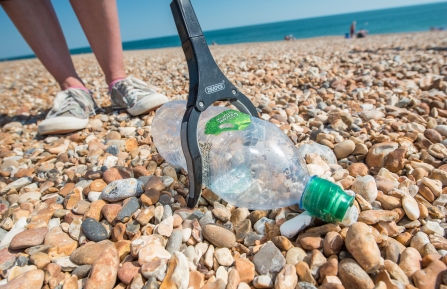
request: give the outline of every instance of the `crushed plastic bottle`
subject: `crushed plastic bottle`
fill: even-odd
[[[202,113],[198,125],[198,138],[202,156],[203,170],[203,183],[215,193],[228,202],[241,207],[264,210],[290,206],[298,204],[312,215],[328,222],[341,221],[347,210],[352,205],[354,197],[348,195],[338,186],[326,180],[308,174],[305,162],[292,142],[281,130],[271,123],[228,108],[212,106]],[[152,133],[155,145],[163,158],[174,166],[187,170],[186,161],[182,152],[180,135],[181,123],[186,107],[186,101],[173,101],[165,104],[159,109],[152,123]]]

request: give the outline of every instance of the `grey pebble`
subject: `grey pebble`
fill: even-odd
[[[166,250],[171,254],[175,253],[174,252],[179,250],[182,243],[182,231],[180,230],[174,230],[169,238],[166,246]]]
[[[170,185],[175,181],[173,180],[175,179],[170,176],[163,176],[162,179],[162,181],[165,186],[166,187],[172,186]]]
[[[63,197],[59,195],[56,199],[56,203],[59,204],[63,204],[64,200],[64,198]]]
[[[136,197],[130,197],[118,214],[116,218],[116,220],[123,222],[126,222],[131,215],[140,207],[138,200]]]
[[[162,194],[160,197],[158,202],[160,202],[163,206],[170,205],[172,202],[172,197],[167,194]]]
[[[206,211],[203,216],[199,221],[200,226],[203,228],[206,224],[215,223],[215,219],[211,211]]]
[[[188,220],[192,220],[196,219],[200,220],[203,216],[204,215],[203,212],[199,210],[195,210],[194,212],[190,214],[187,218]]]
[[[28,265],[29,259],[28,257],[23,256],[19,256],[16,260],[18,266],[22,267],[26,265]]]
[[[254,246],[256,241],[261,239],[261,236],[260,236],[254,232],[249,232],[245,235],[244,240],[244,245],[247,246]]]
[[[115,156],[119,153],[119,149],[118,146],[111,144],[113,145],[109,145],[106,149],[106,152],[110,154]]]
[[[75,187],[80,187],[84,189],[84,188],[88,186],[93,182],[90,180],[84,180],[77,182],[75,185]]]
[[[78,279],[82,279],[88,276],[90,270],[92,266],[90,265],[82,265],[76,268],[72,271],[72,275],[74,275],[78,277]]]
[[[253,261],[257,272],[263,275],[271,274],[275,274],[279,272],[283,267],[286,263],[286,261],[280,250],[269,240],[264,246],[262,246],[258,253],[254,256]]]
[[[168,205],[164,205],[163,208],[164,208],[162,220],[163,220],[173,215],[172,208]]]
[[[129,178],[127,179],[117,180],[112,182],[105,187],[102,192],[99,198],[111,202],[115,202],[131,197],[135,196],[138,192],[142,191],[141,185],[139,183],[135,178]]]
[[[97,242],[107,239],[108,235],[107,231],[101,223],[92,218],[86,218],[82,223],[81,228],[87,238],[92,241]]]
[[[126,233],[129,235],[133,235],[137,234],[137,233],[140,229],[140,224],[135,220],[131,221],[126,224]]]

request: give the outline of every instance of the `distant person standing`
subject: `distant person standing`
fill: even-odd
[[[353,38],[354,34],[355,36],[356,26],[356,21],[353,21],[350,28],[350,38]]]

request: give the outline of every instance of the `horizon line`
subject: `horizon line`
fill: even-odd
[[[441,3],[447,3],[447,0],[431,2],[430,3],[413,5],[399,6],[394,7],[377,9],[356,11],[352,12],[344,13],[332,14],[309,17],[290,19],[279,21],[269,22],[254,24],[239,26],[231,26],[229,27],[203,31],[204,34],[207,33],[240,28],[252,27],[275,24],[279,23],[321,18],[337,16],[368,12],[397,9],[407,7],[411,7],[431,5]],[[155,37],[122,41],[123,51],[142,50],[140,49],[124,49],[124,44],[134,43],[142,41],[159,39],[166,38],[178,37],[178,34],[173,34],[171,35],[159,36]],[[29,54],[23,55],[10,57],[0,58],[0,62],[9,61],[29,59],[37,58],[35,54]],[[90,46],[85,46],[81,47],[77,47],[69,49],[71,55],[77,55],[87,53],[92,53]],[[149,48],[143,50],[166,48],[178,46],[163,46],[165,47]],[[86,50],[84,49],[91,50],[88,52],[76,52],[76,50]],[[314,38],[312,37],[304,37],[302,38],[297,38],[299,39]],[[377,33],[370,35],[386,34],[388,33]],[[242,43],[255,43],[259,41],[253,42],[239,42]],[[335,35],[323,35],[326,36],[337,36]],[[260,41],[263,42],[272,42],[270,41]],[[422,32],[420,31],[411,31],[414,32]],[[412,33],[409,30],[408,33]],[[320,35],[315,37],[321,37]]]

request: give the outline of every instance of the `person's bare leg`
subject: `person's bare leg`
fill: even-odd
[[[116,0],[69,0],[85,33],[92,49],[105,75],[107,85],[116,79],[125,78],[126,74],[124,68],[122,47]]]
[[[68,47],[58,20],[50,0],[14,0],[12,1],[0,1],[1,5],[23,37],[44,66],[52,75],[60,85],[62,90],[75,86],[79,86],[83,87],[84,85],[76,72],[69,52]]]

